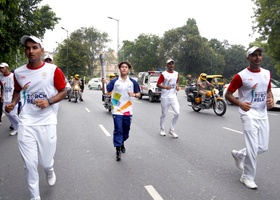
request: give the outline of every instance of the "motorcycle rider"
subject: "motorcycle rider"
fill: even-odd
[[[102,90],[104,99],[103,97],[103,100],[106,105],[109,103],[110,103],[111,99],[111,96],[112,92],[107,92],[107,94],[105,94],[105,90],[104,83],[105,83],[103,80],[102,84],[103,82]],[[109,82],[108,84],[114,79],[116,78],[116,75],[113,73],[112,72],[109,76]]]
[[[116,78],[116,75],[113,73],[112,72],[109,76],[110,81],[109,82],[109,83],[114,79]],[[107,95],[110,96],[111,96],[112,92],[108,92]]]
[[[187,75],[186,86],[187,89],[187,93],[189,93],[191,88],[192,82],[193,84],[192,77],[189,73],[189,75]]]
[[[82,83],[80,79],[79,74],[75,74],[75,75],[74,77],[70,83],[71,87],[72,87],[71,91],[71,95],[69,95],[69,101],[71,101],[71,96],[73,95],[74,91],[74,86],[77,85],[79,86],[78,92],[80,97],[80,101],[83,101],[81,90]]]
[[[203,95],[202,96],[202,100],[201,102],[202,104],[205,103],[205,97],[207,92],[209,92],[209,90],[207,90],[207,86],[215,87],[210,83],[210,82],[206,80],[206,78],[207,74],[205,73],[201,73],[197,81],[197,83],[199,94]]]

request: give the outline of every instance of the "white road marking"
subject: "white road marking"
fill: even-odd
[[[105,129],[103,125],[99,124],[100,129],[101,128],[105,135],[109,137],[110,136],[112,135]]]
[[[269,115],[277,116],[278,114],[268,112],[268,116]]]
[[[224,129],[234,132],[242,134],[244,133],[233,129],[232,129],[225,127],[223,127]]]
[[[84,109],[88,112],[92,112],[87,108]]]
[[[146,185],[145,188],[151,196],[153,199],[154,200],[163,200],[163,199],[155,189],[152,185]]]
[[[133,102],[139,103],[143,103],[142,102],[138,100],[134,100]]]

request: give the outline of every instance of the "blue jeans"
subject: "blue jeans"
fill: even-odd
[[[114,147],[117,147],[122,145],[124,141],[126,141],[127,140],[129,136],[129,132],[132,118],[132,115],[128,116],[118,115],[113,115],[114,126],[113,139]]]

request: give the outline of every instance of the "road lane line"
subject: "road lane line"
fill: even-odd
[[[139,103],[143,103],[142,102],[138,100],[134,100],[133,102]]]
[[[84,109],[88,112],[92,112],[87,108]]]
[[[100,129],[101,128],[105,135],[109,137],[110,136],[112,135],[105,129],[103,125],[99,124]]]
[[[279,114],[271,113],[268,112],[268,116],[269,115],[277,116]]]
[[[145,188],[154,200],[163,200],[163,199],[158,193],[152,185],[146,185]]]
[[[234,132],[242,134],[244,133],[233,129],[232,129],[225,127],[223,127],[224,129]]]

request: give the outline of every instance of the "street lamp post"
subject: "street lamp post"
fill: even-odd
[[[66,73],[66,77],[69,78],[68,75],[68,29],[67,31],[64,27],[60,27],[67,32],[67,60]]]
[[[110,19],[117,21],[117,57],[118,57],[119,43],[119,20],[111,17],[107,17]]]

